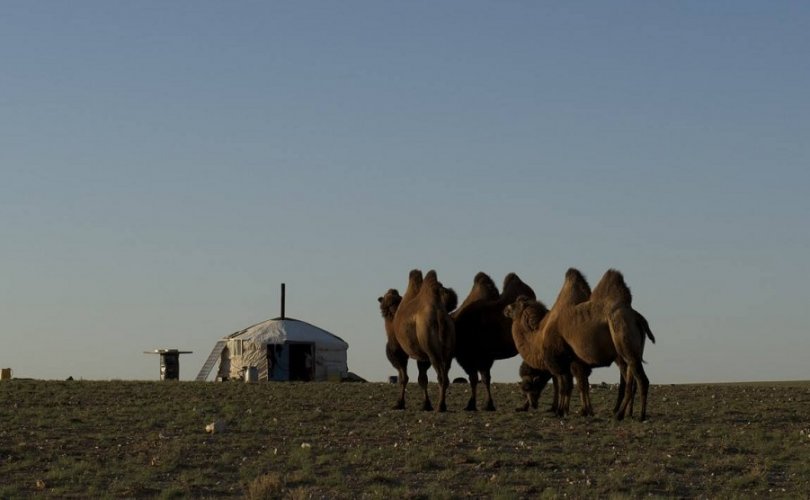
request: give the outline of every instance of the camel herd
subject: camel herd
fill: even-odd
[[[405,409],[408,359],[417,360],[418,383],[423,393],[422,410],[434,409],[428,394],[428,369],[432,366],[436,372],[439,388],[438,411],[446,411],[446,394],[450,383],[448,372],[454,358],[469,377],[471,395],[465,410],[477,410],[477,387],[480,379],[486,390],[485,410],[495,410],[491,389],[490,372],[495,360],[512,358],[519,353],[523,360],[518,373],[527,401],[521,409],[537,408],[540,393],[550,379],[554,384],[552,411],[561,416],[568,414],[575,378],[582,403],[581,415],[593,416],[588,379],[593,368],[617,364],[620,370],[619,389],[614,414],[620,420],[632,412],[636,392],[640,392],[641,404],[640,419],[645,420],[649,382],[643,367],[643,353],[646,339],[655,340],[646,318],[632,307],[632,297],[621,273],[614,269],[608,270],[592,290],[582,273],[572,267],[566,272],[563,285],[551,309],[536,299],[533,289],[512,272],[505,277],[501,292],[487,274],[480,272],[474,277],[472,289],[460,306],[456,292],[442,284],[434,269],[425,274],[415,269],[410,272],[405,293],[401,297],[397,289],[390,289],[378,300],[387,335],[386,356],[397,371],[400,390],[394,409]]]

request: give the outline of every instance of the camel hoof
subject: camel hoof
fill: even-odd
[[[485,410],[488,411],[496,411],[496,408],[493,402],[489,401],[488,401],[485,407]]]
[[[445,403],[441,403],[438,407],[437,412],[438,412],[442,413],[447,411],[447,408]]]
[[[474,401],[469,401],[465,408],[464,407],[465,411],[477,411],[477,407]]]
[[[405,405],[404,401],[399,401],[393,406],[392,407],[393,410],[403,410],[405,409]]]
[[[624,419],[624,413],[622,412],[617,412],[615,416],[616,420],[620,421]]]
[[[423,403],[422,408],[423,411],[432,411],[433,409],[432,404],[428,401],[427,401]]]

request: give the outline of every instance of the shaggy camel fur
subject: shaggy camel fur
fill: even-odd
[[[634,384],[638,383],[641,390],[641,420],[646,419],[646,404],[649,382],[643,368],[642,359],[645,335],[654,341],[650,330],[641,327],[637,312],[631,308],[632,297],[620,272],[613,269],[607,271],[587,301],[579,304],[563,306],[550,314],[540,302],[524,300],[515,303],[507,312],[513,319],[512,331],[518,351],[532,367],[543,366],[553,373],[560,383],[560,407],[563,413],[567,412],[570,402],[571,384],[568,375],[572,373],[578,379],[583,403],[583,414],[594,414],[590,402],[588,379],[590,367],[608,366],[613,362],[618,363],[627,387],[622,402],[616,413],[617,420],[623,418],[635,392]]]
[[[419,370],[418,383],[424,394],[423,409],[428,411],[433,408],[427,392],[427,369],[432,365],[436,371],[440,390],[438,411],[446,411],[446,394],[449,384],[449,371],[455,344],[455,334],[454,325],[447,311],[447,306],[455,306],[457,299],[455,292],[442,286],[438,280],[435,271],[430,271],[422,278],[421,271],[415,270],[410,273],[408,287],[403,297],[398,297],[396,290],[392,289],[378,299],[383,317],[387,336],[386,355],[399,372],[400,396],[395,408],[401,409],[405,406],[404,397],[408,379],[406,370],[408,357],[416,360]]]
[[[456,341],[455,357],[459,364],[469,377],[471,395],[465,410],[473,411],[477,410],[477,387],[480,376],[487,393],[484,410],[495,411],[491,390],[491,369],[495,360],[511,358],[518,353],[511,332],[511,323],[503,314],[503,309],[521,295],[534,297],[534,291],[514,273],[509,273],[504,280],[501,294],[494,298],[474,300],[465,300],[466,305],[455,315]],[[483,273],[479,273],[471,294],[488,295],[493,297],[492,288],[487,282],[493,282]],[[488,290],[485,294],[479,288]]]

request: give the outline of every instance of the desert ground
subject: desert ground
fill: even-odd
[[[397,386],[384,383],[253,383],[12,380],[0,381],[0,499],[36,496],[68,498],[108,497],[151,498],[355,498],[404,497],[427,498],[618,498],[647,496],[666,497],[806,497],[810,491],[810,382],[775,382],[724,384],[652,385],[647,420],[614,420],[611,414],[617,387],[598,383],[592,389],[596,417],[556,417],[545,411],[550,403],[550,386],[542,396],[540,411],[515,412],[523,397],[517,384],[494,384],[497,412],[464,412],[469,387],[461,384],[451,385],[447,413],[421,412],[419,387],[410,383],[406,410],[390,410],[397,396]],[[577,412],[579,400],[573,400],[572,411]]]

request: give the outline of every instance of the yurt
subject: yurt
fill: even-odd
[[[218,341],[196,380],[206,380],[218,360],[219,366],[216,375],[217,380],[298,381],[339,381],[348,378],[347,356],[348,344],[341,338],[312,324],[284,316],[284,288],[282,284],[282,316],[267,320],[236,332]]]

